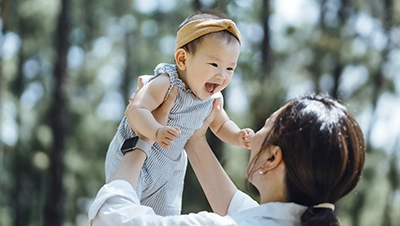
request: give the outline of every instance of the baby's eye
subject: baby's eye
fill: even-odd
[[[229,71],[233,71],[235,69],[231,67],[230,67],[226,69]]]
[[[214,67],[218,67],[218,64],[214,63],[210,63],[210,65],[212,65]]]

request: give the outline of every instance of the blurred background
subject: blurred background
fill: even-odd
[[[98,190],[104,183],[104,161],[107,148],[123,115],[129,97],[136,86],[137,75],[152,74],[155,66],[160,62],[172,63],[176,29],[185,18],[198,10],[217,8],[229,15],[237,24],[243,35],[242,51],[234,78],[225,91],[225,106],[231,118],[241,127],[250,127],[257,131],[269,115],[291,98],[305,93],[316,92],[339,98],[356,118],[362,128],[368,144],[366,163],[363,178],[355,190],[338,203],[336,212],[343,225],[364,226],[400,226],[400,1],[390,0],[187,0],[1,0],[0,8],[0,226],[16,225],[88,225],[87,211]],[[257,192],[245,181],[244,172],[248,158],[248,151],[225,145],[210,135],[209,139],[219,159],[239,188],[258,198]],[[210,209],[189,166],[185,184],[183,213]]]

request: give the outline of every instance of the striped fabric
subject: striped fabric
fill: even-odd
[[[152,153],[145,163],[142,169],[136,190],[142,204],[152,207],[157,214],[162,215],[179,215],[181,211],[181,207],[183,186],[187,163],[187,158],[184,149],[184,145],[195,130],[201,127],[204,120],[211,110],[214,97],[203,101],[193,94],[178,77],[176,65],[166,64],[159,64],[155,70],[155,74],[148,82],[160,75],[166,72],[170,77],[171,86],[168,92],[170,92],[174,84],[178,86],[178,97],[170,113],[168,124],[170,126],[178,126],[181,131],[181,135],[175,139],[172,145],[167,149],[163,149],[156,142],[152,148]],[[120,149],[125,139],[132,137],[134,134],[126,117],[124,117],[121,122],[107,152],[105,164],[106,181],[108,181],[111,175],[115,170],[123,156],[120,151]]]

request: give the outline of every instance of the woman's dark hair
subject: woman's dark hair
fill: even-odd
[[[274,119],[271,129],[266,136],[260,151],[253,161],[257,161],[258,157],[268,146],[273,145],[280,147],[285,165],[285,180],[287,201],[297,203],[308,207],[301,217],[302,226],[321,225],[340,225],[332,210],[328,208],[314,208],[314,206],[323,203],[334,203],[354,189],[361,177],[365,159],[365,142],[361,129],[350,113],[338,102],[328,97],[312,94],[292,100],[281,108]]]
[[[234,40],[237,40],[235,36],[230,33],[229,31],[224,30],[222,31],[216,32],[205,35],[198,38],[190,42],[184,46],[182,48],[186,50],[188,52],[192,54],[195,54],[198,46],[201,42],[205,36],[213,35],[214,36],[219,39],[226,40],[228,44]],[[203,11],[199,11],[189,16],[182,22],[178,28],[178,31],[185,25],[190,22],[194,20],[201,19],[230,19],[227,15],[217,10],[205,10]]]

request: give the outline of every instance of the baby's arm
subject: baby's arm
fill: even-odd
[[[225,110],[222,108],[218,113],[214,119],[210,126],[211,131],[220,139],[225,142],[234,145],[245,148],[250,149],[250,144],[254,135],[254,131],[250,128],[240,129],[234,121],[230,120]]]
[[[164,75],[160,75],[148,84],[138,91],[133,101],[130,102],[125,112],[126,117],[127,117],[132,128],[138,133],[148,138],[157,142],[160,146],[167,149],[174,139],[181,133],[178,127],[163,126],[155,120],[151,112],[159,107],[161,103],[163,103],[166,94],[170,86],[170,82],[168,76]]]

